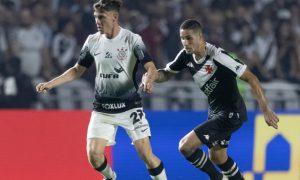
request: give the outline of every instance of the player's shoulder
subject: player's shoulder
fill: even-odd
[[[215,56],[216,55],[223,50],[223,49],[213,44],[206,42],[206,46],[207,52],[210,56]]]
[[[122,28],[121,32],[124,39],[125,37],[125,41],[128,41],[130,44],[136,42],[137,40],[141,40],[141,36],[139,34],[135,33],[130,30],[124,28]]]
[[[187,62],[193,59],[193,56],[192,55],[187,53],[184,48],[180,50],[177,54],[174,60],[178,61],[182,61]]]
[[[190,55],[190,54],[187,53],[183,47],[181,50],[177,53],[177,57],[178,55],[181,55],[181,56],[187,56],[187,55]],[[192,56],[192,55],[191,55]]]
[[[86,43],[90,46],[91,46],[97,42],[103,35],[99,32],[96,32],[96,33],[88,35],[87,40],[86,38]]]
[[[131,36],[135,37],[136,36],[140,37],[140,35],[131,31],[131,30],[125,28],[121,28],[121,33],[122,31],[123,35],[127,36]]]

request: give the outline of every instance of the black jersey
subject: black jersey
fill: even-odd
[[[196,60],[195,56],[191,54],[187,54],[185,50],[181,50],[173,61],[167,64],[165,70],[169,72],[176,73],[181,71],[186,68],[189,70],[192,75],[195,82],[208,98],[209,108],[210,115],[223,113],[224,112],[237,112],[242,120],[246,120],[246,109],[245,104],[240,94],[237,86],[236,77],[240,77],[244,72],[246,70],[247,66],[240,61],[232,57],[226,52],[222,49],[214,46],[206,42],[206,54],[201,60]]]

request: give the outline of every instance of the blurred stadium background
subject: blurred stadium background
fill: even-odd
[[[85,153],[85,135],[92,105],[95,68],[91,68],[81,79],[54,89],[48,93],[40,95],[35,92],[34,87],[39,82],[47,80],[59,74],[75,63],[85,39],[89,34],[96,32],[92,10],[92,0],[1,0],[0,7],[0,150],[0,179],[10,180],[21,179],[27,180],[92,179],[100,178],[88,165]],[[239,164],[247,180],[275,180],[279,179],[300,180],[300,127],[298,123],[300,116],[300,0],[163,0],[124,0],[124,5],[120,15],[121,25],[141,35],[158,68],[163,68],[165,64],[172,60],[181,48],[178,28],[183,19],[194,18],[202,22],[207,41],[223,48],[246,63],[261,81],[271,107],[279,113],[281,119],[279,131],[275,131],[265,126],[256,102],[248,86],[242,82],[238,82],[249,111],[249,120],[241,130],[233,136],[230,152]],[[153,95],[143,94],[145,107],[152,130],[152,142],[154,150],[164,162],[171,180],[190,179],[207,179],[183,159],[177,149],[177,144],[181,137],[206,118],[207,103],[205,97],[194,84],[190,75],[184,72],[175,77],[172,81],[156,86]],[[139,180],[149,179],[144,165],[138,158],[125,133],[121,129],[117,137],[117,145],[107,151],[111,161],[118,173],[118,180],[134,179]]]

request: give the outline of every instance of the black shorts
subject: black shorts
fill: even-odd
[[[194,131],[203,144],[207,145],[209,149],[217,145],[221,146],[223,148],[227,148],[231,137],[231,134],[241,127],[244,121],[240,118],[239,113],[227,112],[229,113],[223,113],[220,115],[215,115],[213,114],[209,116],[208,120],[201,124],[197,126],[194,130]]]

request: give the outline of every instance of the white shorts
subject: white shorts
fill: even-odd
[[[108,146],[116,144],[115,138],[118,126],[120,126],[124,128],[129,136],[133,142],[140,139],[151,136],[150,128],[147,120],[144,113],[143,108],[136,108],[120,113],[112,114],[104,113],[93,111],[90,120],[87,133],[87,139],[94,138],[100,138],[108,140],[107,145]]]

